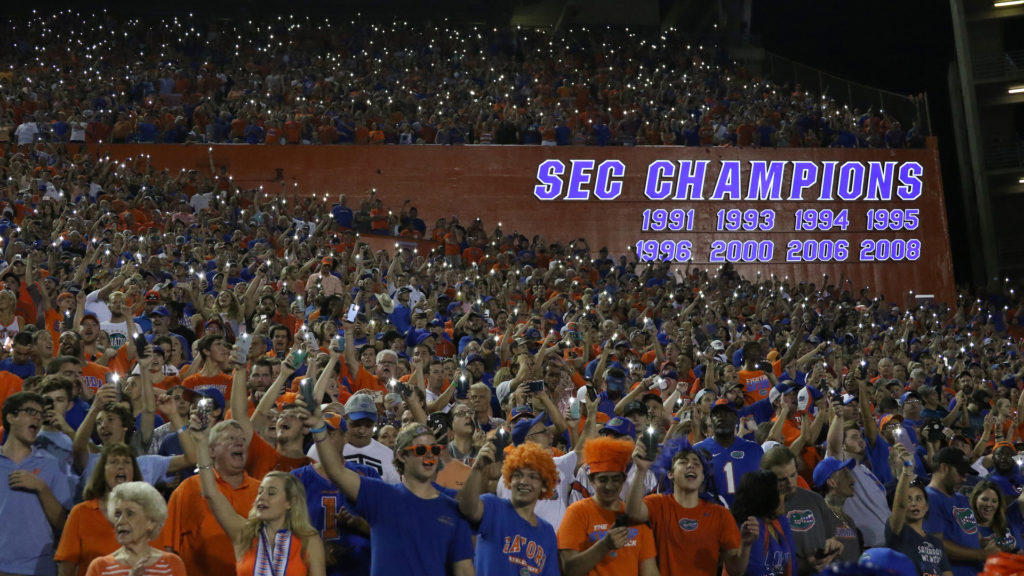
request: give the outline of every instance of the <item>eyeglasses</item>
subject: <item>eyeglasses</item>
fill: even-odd
[[[437,444],[428,445],[418,444],[404,448],[403,452],[412,453],[416,456],[425,456],[429,452],[434,456],[438,456],[444,448],[444,446]]]
[[[32,417],[41,416],[43,413],[43,411],[33,408],[29,407],[25,407],[18,410],[18,413],[23,413],[28,415]]]

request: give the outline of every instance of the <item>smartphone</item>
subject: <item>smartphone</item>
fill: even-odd
[[[495,434],[492,441],[494,445],[496,461],[500,462],[504,460],[505,456],[505,449],[509,444],[509,436],[507,432],[504,428],[499,428]]]
[[[209,420],[210,415],[214,407],[214,401],[210,398],[202,397],[197,404],[197,413],[203,430],[204,429],[208,428],[210,423]]]
[[[345,341],[343,335],[339,334],[332,339],[332,343],[331,345],[333,350],[340,353],[344,352]]]
[[[135,340],[134,344],[136,349],[136,353],[139,358],[144,358],[148,357],[147,347],[149,343],[146,339],[144,333],[140,333],[135,336]]]
[[[236,357],[236,362],[240,364],[246,364],[253,340],[253,336],[248,333],[241,333],[236,339],[235,347]]]
[[[350,323],[354,323],[357,319],[359,311],[359,305],[353,303],[348,310],[346,318],[346,321]]]
[[[299,386],[300,394],[308,409],[312,411],[318,403],[314,397],[314,389],[315,383],[309,378],[304,378],[300,381]]]
[[[113,384],[114,386],[117,401],[122,401],[124,398],[123,389],[123,385],[119,374],[115,372],[108,372],[105,379],[107,384]]]
[[[580,418],[580,402],[573,396],[570,400],[570,419],[577,420]]]
[[[612,528],[624,527],[628,527],[631,525],[628,514],[618,514],[615,520],[611,527]]]
[[[646,452],[644,459],[649,461],[653,461],[657,455],[658,449],[658,439],[654,429],[649,426],[642,435],[641,440],[642,441]]]
[[[298,349],[292,354],[293,362],[293,369],[297,371],[304,365],[307,357],[307,352],[302,349]]]
[[[858,379],[862,380],[866,378],[868,365],[866,361],[862,360],[859,364],[857,369]]]
[[[529,391],[535,393],[544,391],[545,385],[544,380],[533,380],[528,382]]]
[[[597,401],[598,395],[595,388],[591,385],[586,385],[588,401],[593,402]]]

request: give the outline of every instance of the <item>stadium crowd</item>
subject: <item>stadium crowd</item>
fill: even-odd
[[[139,118],[176,118],[154,131],[162,142],[181,119],[185,139],[219,141],[214,119],[304,117],[300,122],[407,123],[419,140],[432,122],[466,125],[467,144],[497,120],[522,126],[540,119],[611,126],[607,143],[650,143],[652,119],[699,123],[786,118],[802,146],[834,122],[800,121],[823,116],[817,97],[769,96],[770,84],[749,82],[702,47],[671,51],[615,31],[544,44],[534,32],[469,35],[431,27],[361,25],[330,34],[288,21],[230,32],[219,23],[181,31],[99,15],[66,33],[96,46],[73,59],[47,46],[47,66],[31,66],[42,50],[30,41],[72,17],[64,13],[11,31],[19,54],[5,86],[4,113],[10,125],[38,124],[28,140],[6,142],[0,166],[5,183],[0,208],[0,398],[4,441],[0,449],[0,575],[207,574],[281,575],[504,574],[628,575],[977,574],[985,567],[1013,567],[1024,542],[1024,398],[1024,301],[1009,280],[960,293],[956,303],[905,307],[844,278],[741,277],[734,269],[673,269],[577,242],[547,242],[462,214],[426,225],[411,201],[391,211],[373,191],[342,194],[333,202],[240,189],[210,151],[210,171],[159,172],[143,157],[115,163],[71,135],[119,115],[134,122],[122,140],[138,139]],[[837,115],[871,146],[889,145],[890,118],[842,111]],[[433,251],[372,251],[366,234],[431,240]],[[589,41],[631,44],[595,62]],[[165,55],[136,55],[135,45],[165,47]],[[687,71],[683,82],[668,80],[660,65]],[[333,66],[353,71],[348,79],[326,80]],[[558,57],[578,68],[571,75],[550,64]],[[72,75],[93,70],[96,80],[71,82]],[[622,138],[631,116],[639,129]]]
[[[66,11],[4,22],[4,38],[13,46],[0,57],[0,137],[14,137],[22,144],[38,138],[56,142],[399,144],[654,145],[769,147],[923,147],[926,134],[913,117],[898,119],[863,103],[838,101],[830,94],[812,94],[799,85],[779,84],[754,75],[715,46],[689,42],[677,31],[654,32],[645,29],[576,27],[555,34],[533,29],[486,28],[443,21],[376,24],[356,16],[346,22],[289,17],[272,20],[228,21],[179,16],[147,20],[122,18],[108,12]]]

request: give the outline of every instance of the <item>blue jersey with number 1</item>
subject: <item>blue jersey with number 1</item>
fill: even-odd
[[[327,572],[328,576],[367,576],[370,572],[370,561],[371,555],[369,539],[354,533],[339,525],[340,513],[343,507],[354,515],[352,504],[331,481],[317,472],[311,464],[294,470],[291,473],[298,478],[305,488],[309,518],[311,523],[319,532],[324,542],[329,564]],[[379,473],[369,466],[347,462],[346,467],[364,477],[380,479]]]
[[[759,470],[763,451],[759,444],[737,437],[730,446],[724,447],[711,437],[696,444],[695,448],[707,450],[711,454],[714,478],[718,494],[722,496],[730,507],[733,503],[735,494],[741,478],[748,472]]]

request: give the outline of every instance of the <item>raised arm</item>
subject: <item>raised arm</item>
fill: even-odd
[[[889,526],[893,534],[899,535],[902,530],[905,523],[907,504],[907,495],[910,483],[915,477],[913,459],[902,444],[896,444],[893,448],[893,450],[899,451],[902,462],[902,468],[894,496],[892,506],[892,511],[888,520]]]
[[[637,523],[647,523],[649,519],[649,510],[643,501],[645,488],[643,480],[652,465],[652,460],[646,459],[646,450],[643,442],[637,442],[632,457],[633,463],[636,468],[636,472],[634,476],[634,481],[630,484],[626,504],[626,513],[631,521]]]
[[[345,466],[339,451],[323,442],[329,438],[319,406],[314,406],[314,411],[306,420],[318,449],[318,454],[325,473],[330,480],[339,487],[342,493],[354,503],[357,499],[360,490],[361,478],[358,474]],[[296,402],[304,405],[301,396]]]
[[[192,437],[197,447],[197,467],[199,471],[200,483],[204,498],[218,523],[233,542],[237,559],[239,550],[249,544],[240,542],[247,520],[237,513],[229,501],[218,489],[209,446],[209,431],[199,429],[198,417],[194,416],[188,432]]]
[[[488,467],[495,463],[495,445],[491,442],[487,442],[479,451],[477,457],[463,486],[459,491],[456,498],[461,513],[471,524],[476,525],[481,521],[485,507],[480,499],[481,494],[485,492],[489,479]]]

